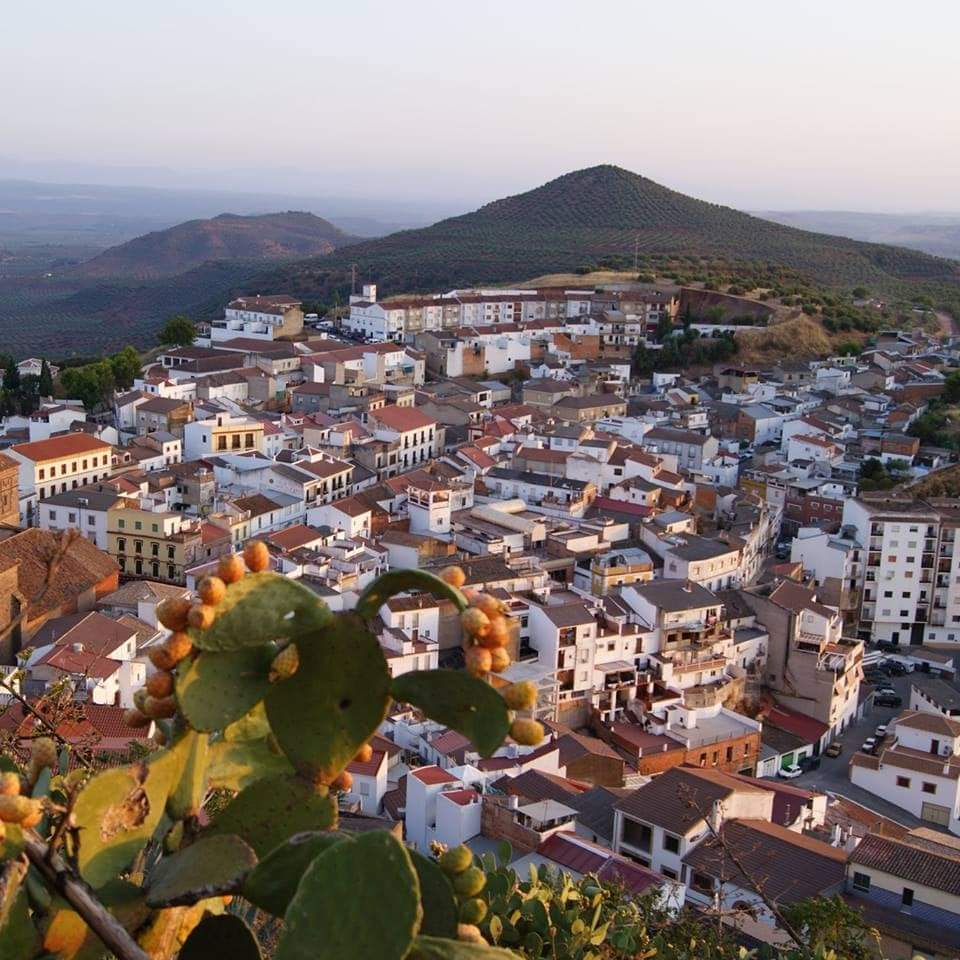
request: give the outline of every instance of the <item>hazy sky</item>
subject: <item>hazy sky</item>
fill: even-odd
[[[108,0],[55,0],[45,3],[5,2],[0,33],[0,173],[157,185],[406,197],[458,208],[524,190],[572,169],[604,162],[619,164],[687,193],[745,208],[839,208],[887,211],[960,209],[960,4],[959,0],[752,2],[511,0],[503,3],[352,0],[333,4],[319,0],[165,0],[155,3]]]

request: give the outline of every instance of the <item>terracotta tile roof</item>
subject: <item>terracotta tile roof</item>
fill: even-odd
[[[29,619],[74,603],[80,594],[92,589],[106,579],[117,574],[119,569],[115,561],[85,538],[78,536],[65,543],[62,534],[31,528],[0,541],[0,570],[14,563],[18,563],[18,588],[30,605]],[[55,575],[47,582],[51,564],[55,564]]]
[[[902,727],[921,730],[927,732],[940,734],[952,738],[960,737],[960,722],[940,714],[923,711],[906,711],[895,719],[896,727]]]
[[[414,770],[413,769],[409,775],[414,777],[421,782],[428,785],[434,785],[444,783],[452,783],[457,782],[457,778],[446,771],[435,765],[421,767]]]
[[[300,548],[324,538],[324,534],[316,528],[302,524],[296,524],[282,530],[269,534],[267,538],[268,541],[284,550],[291,550]]]
[[[558,775],[536,770],[528,770],[513,777],[505,776],[496,781],[496,786],[509,795],[516,796],[530,802],[536,802],[544,800],[554,800],[561,803],[567,803],[571,797],[577,796],[587,791],[588,785]]]
[[[950,847],[928,844],[918,845],[909,835],[901,840],[868,834],[850,854],[850,863],[872,868],[893,875],[900,879],[941,890],[954,896],[960,896],[960,852]]]
[[[347,768],[351,774],[355,775],[376,777],[383,765],[385,764],[387,755],[383,751],[374,749],[369,761],[362,762],[354,760],[349,764]]]
[[[399,432],[407,432],[415,430],[428,429],[437,425],[437,421],[413,407],[399,407],[395,405],[389,405],[369,413],[369,418],[389,429]]]
[[[683,858],[684,863],[696,871],[748,889],[754,888],[751,878],[762,877],[766,895],[781,903],[793,903],[803,899],[831,892],[843,882],[847,853],[823,842],[792,831],[779,825],[757,820],[733,820],[725,823],[721,829],[726,851],[714,837],[706,839]],[[732,850],[737,859],[736,863],[727,851]],[[746,876],[740,869],[741,864],[746,871]]]
[[[54,644],[60,646],[79,644],[89,653],[108,656],[129,640],[135,631],[98,612],[87,612],[74,614],[49,620],[36,632],[31,640],[31,646],[38,647]],[[47,662],[46,656],[39,662]]]
[[[480,801],[480,796],[474,789],[458,789],[460,790],[446,791],[439,794],[439,797],[446,799],[455,803],[460,806],[466,806]]]
[[[16,445],[11,449],[24,458],[37,462],[64,458],[108,451],[113,448],[110,444],[84,433],[71,433]]]

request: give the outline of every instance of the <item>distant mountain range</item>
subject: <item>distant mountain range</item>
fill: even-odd
[[[126,343],[150,344],[157,326],[171,313],[184,312],[199,318],[218,315],[227,299],[241,293],[287,293],[323,303],[347,299],[353,263],[359,280],[379,283],[382,295],[471,285],[515,282],[546,273],[573,271],[612,256],[629,265],[636,254],[698,255],[763,263],[770,270],[782,269],[817,284],[849,289],[860,284],[888,296],[928,295],[937,303],[951,303],[960,313],[960,263],[909,249],[810,232],[688,197],[624,169],[604,165],[570,173],[533,190],[490,203],[473,212],[360,243],[326,221],[308,214],[272,214],[262,217],[217,217],[209,221],[193,221],[122,244],[77,267],[0,284],[0,338],[18,353],[42,351],[52,356],[96,352]]]
[[[818,232],[824,232],[876,243],[894,244],[920,250],[934,255],[960,259],[960,214],[881,214],[841,211],[763,211],[755,215],[775,222]]]
[[[333,252],[336,248],[358,240],[320,217],[305,212],[286,212],[251,216],[241,216],[225,213],[210,219],[191,220],[168,229],[153,232],[113,247],[75,268],[73,275],[88,280],[116,279],[129,280],[155,279],[183,273],[209,261],[258,261],[285,260],[325,255]]]
[[[622,168],[604,165],[569,173],[531,191],[490,203],[471,213],[438,222],[431,226],[360,243],[330,256],[277,266],[252,278],[253,289],[276,289],[324,300],[345,281],[345,266],[356,262],[361,278],[379,282],[384,291],[422,290],[455,285],[513,281],[555,271],[568,271],[613,254],[630,258],[634,252],[712,255],[756,260],[790,268],[820,283],[837,286],[866,285],[891,292],[904,282],[935,281],[960,286],[960,264],[902,248],[869,244],[783,226],[733,209],[691,198]]]

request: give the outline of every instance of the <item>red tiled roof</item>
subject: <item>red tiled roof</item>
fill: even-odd
[[[614,511],[640,517],[649,517],[655,512],[653,507],[636,504],[626,501],[616,500],[604,497],[597,497],[593,502],[593,509],[600,511]]]
[[[375,420],[386,428],[400,432],[407,432],[415,430],[425,429],[436,426],[437,421],[413,407],[400,407],[393,404],[369,413],[369,418]]]
[[[20,455],[35,462],[65,458],[90,453],[111,450],[112,445],[83,433],[72,433],[16,445],[11,449]]]
[[[413,776],[421,782],[428,785],[457,782],[457,778],[446,771],[434,765],[419,768],[412,771],[410,775]]]
[[[780,729],[785,730],[802,738],[809,743],[816,743],[829,729],[828,725],[814,719],[781,706],[776,706],[769,710],[766,716],[766,722]]]
[[[478,793],[472,789],[462,789],[458,790],[441,792],[440,796],[453,802],[461,806],[466,806],[478,802],[480,798]]]

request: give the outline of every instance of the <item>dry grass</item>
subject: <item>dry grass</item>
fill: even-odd
[[[612,271],[602,270],[586,274],[566,273],[548,274],[513,284],[507,284],[511,288],[522,289],[546,286],[561,286],[576,289],[586,289],[605,284],[614,283],[636,282],[637,271]],[[676,286],[672,281],[662,281],[671,286]]]
[[[806,316],[802,316],[773,324],[763,331],[743,331],[736,334],[739,349],[737,363],[767,363],[786,358],[797,360],[814,359],[830,355],[840,342],[866,340],[866,335],[849,331],[837,336],[831,336],[816,319]]]

